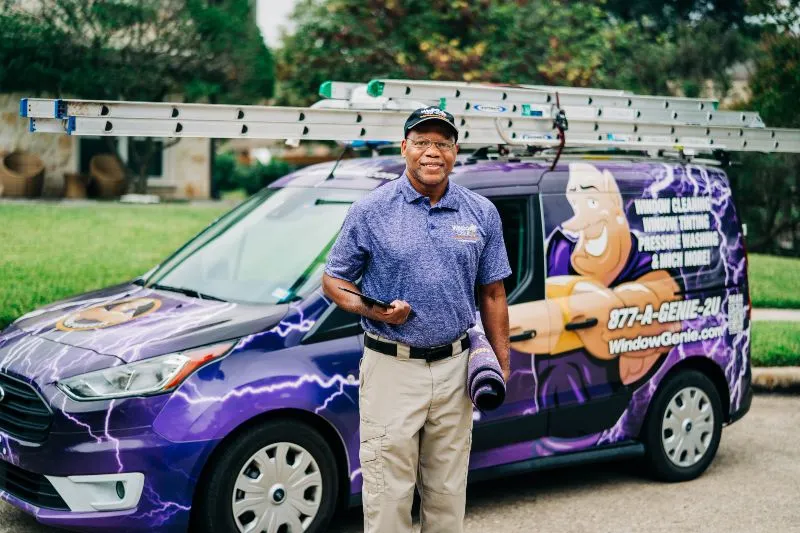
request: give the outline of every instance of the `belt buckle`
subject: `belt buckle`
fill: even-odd
[[[442,345],[438,347],[431,348],[423,354],[423,356],[427,362],[433,362],[441,360],[446,358],[452,356],[452,346],[449,344],[445,345]]]

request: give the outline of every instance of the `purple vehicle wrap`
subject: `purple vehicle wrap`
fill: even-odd
[[[152,286],[143,279],[60,301],[25,315],[0,334],[0,387],[16,392],[36,414],[38,425],[0,415],[0,461],[10,475],[26,476],[47,489],[44,497],[10,484],[0,485],[0,498],[32,514],[42,523],[80,531],[187,531],[196,490],[219,445],[260,420],[284,416],[310,422],[324,434],[342,472],[343,498],[357,502],[361,487],[359,460],[358,372],[363,342],[357,331],[343,327],[344,335],[321,334],[335,312],[311,273],[302,279],[310,289],[276,288],[261,302],[216,301]],[[732,421],[750,407],[750,307],[743,237],[725,174],[717,169],[670,163],[562,163],[553,173],[540,163],[481,162],[467,166],[462,158],[451,179],[491,197],[525,197],[537,214],[540,240],[531,247],[534,273],[528,283],[547,298],[511,301],[512,326],[541,330],[535,339],[512,343],[512,371],[503,405],[489,412],[474,411],[475,431],[470,468],[475,471],[556,454],[623,444],[637,439],[651,400],[663,378],[680,365],[700,359],[716,368],[724,387],[725,416]],[[235,343],[225,355],[202,365],[168,393],[80,402],[56,384],[72,377],[224,342]],[[341,162],[333,180],[327,180],[332,165],[317,165],[288,176],[271,186],[277,191],[320,188],[355,197],[402,175],[403,160],[393,157]],[[141,496],[132,509],[106,511],[71,511],[47,479],[134,472],[144,474]],[[599,313],[602,341],[561,329],[575,315],[567,297],[583,290],[619,295],[622,305]],[[614,242],[623,242],[616,261],[624,264],[610,281],[589,274],[604,239],[609,250]],[[598,193],[598,213],[606,200],[624,212],[607,222],[585,218],[595,200],[574,196],[593,186]],[[649,300],[631,301],[632,284],[672,291],[664,311]],[[558,416],[562,409],[590,409],[598,423],[568,427]],[[541,351],[542,323],[555,324],[549,345]],[[634,362],[628,353],[637,351],[654,354]],[[318,246],[323,261],[330,234]],[[515,433],[507,438],[504,430],[513,426]]]

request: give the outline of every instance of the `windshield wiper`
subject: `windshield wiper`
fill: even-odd
[[[192,297],[200,299],[218,301],[225,302],[226,300],[210,295],[202,293],[193,289],[178,287],[174,287],[157,283],[150,286],[148,288],[158,289],[183,294]]]

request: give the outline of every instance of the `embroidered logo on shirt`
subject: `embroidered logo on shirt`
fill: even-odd
[[[479,238],[477,230],[477,226],[474,224],[469,225],[452,225],[452,229],[453,233],[452,237],[457,240],[461,241],[470,242],[476,242]]]

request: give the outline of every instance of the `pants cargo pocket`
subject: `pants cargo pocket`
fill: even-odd
[[[366,421],[362,419],[360,423],[360,442],[359,457],[361,468],[363,483],[363,491],[370,495],[375,495],[383,493],[385,487],[384,480],[382,447],[386,430],[385,426]]]

